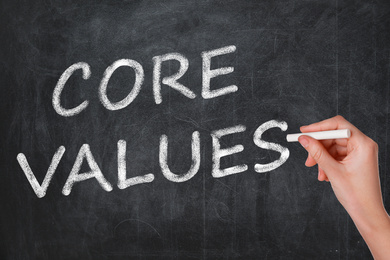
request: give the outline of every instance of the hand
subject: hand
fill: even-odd
[[[306,126],[301,126],[301,133],[310,132],[343,129],[349,129],[352,136],[348,139],[338,139],[318,141],[308,136],[300,136],[299,141],[309,154],[305,164],[306,166],[310,167],[318,164],[318,180],[323,181],[329,181],[336,196],[339,201],[347,211],[365,240],[373,255],[377,259],[389,259],[390,255],[390,219],[384,207],[382,199],[380,184],[378,162],[378,145],[341,116],[337,116],[326,120]]]

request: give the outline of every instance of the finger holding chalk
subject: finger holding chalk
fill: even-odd
[[[348,139],[348,143],[351,142],[351,144],[357,144],[363,140],[365,139],[365,135],[355,126],[348,121],[343,117],[339,115],[336,116],[319,122],[317,122],[309,125],[303,126],[300,127],[301,132],[304,133],[322,131],[334,130],[345,129],[349,129],[353,138]],[[344,139],[339,139],[340,141]]]
[[[349,138],[351,135],[351,131],[348,129],[341,129],[337,130],[324,131],[314,132],[302,133],[288,134],[286,137],[287,141],[290,142],[298,142],[298,138],[303,135],[312,137],[313,138],[317,140],[337,139],[344,138]]]

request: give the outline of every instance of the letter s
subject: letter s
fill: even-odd
[[[263,172],[268,172],[273,170],[279,167],[286,162],[290,154],[288,148],[284,147],[279,144],[274,143],[265,141],[261,139],[263,133],[268,129],[277,127],[281,129],[282,131],[286,131],[288,127],[287,123],[283,121],[270,120],[264,123],[257,128],[254,134],[253,140],[256,145],[261,148],[268,150],[272,150],[281,153],[280,158],[270,163],[266,164],[255,164],[254,169],[255,171],[260,173]]]

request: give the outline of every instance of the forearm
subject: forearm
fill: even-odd
[[[349,213],[354,222],[357,228],[364,239],[370,250],[375,260],[390,259],[390,218],[383,207],[383,209],[365,214],[364,215],[357,213]]]

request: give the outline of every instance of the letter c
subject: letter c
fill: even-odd
[[[54,89],[52,99],[52,104],[55,111],[60,115],[65,117],[69,117],[78,114],[88,106],[88,101],[85,101],[78,106],[74,108],[70,109],[63,108],[60,103],[60,97],[65,84],[70,77],[74,72],[75,70],[82,69],[83,74],[82,76],[85,81],[90,78],[91,72],[90,67],[87,63],[83,62],[79,62],[72,65],[65,70],[58,81],[56,86]]]

